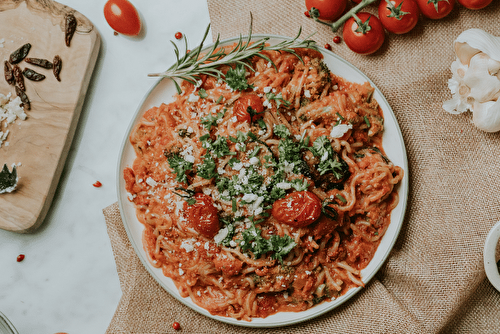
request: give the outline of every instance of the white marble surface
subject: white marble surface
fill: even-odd
[[[99,56],[86,98],[74,140],[51,208],[41,228],[35,233],[23,235],[0,230],[0,311],[8,317],[21,334],[65,332],[69,334],[88,333],[104,333],[111,320],[121,295],[119,282],[103,215],[101,210],[117,200],[115,181],[118,155],[125,132],[141,100],[156,79],[147,77],[148,73],[164,70],[172,64],[175,58],[170,40],[175,40],[174,35],[178,30],[187,35],[190,49],[199,43],[209,22],[206,0],[131,0],[139,11],[146,29],[144,39],[135,39],[114,35],[104,18],[103,12],[104,0],[59,0],[64,4],[74,8],[92,21],[100,33],[102,40]],[[15,262],[18,254],[26,254],[24,262]],[[91,185],[98,179],[104,185],[97,189]]]

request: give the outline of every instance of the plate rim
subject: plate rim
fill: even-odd
[[[120,147],[116,176],[116,187],[120,216],[129,241],[134,249],[134,252],[153,279],[170,295],[195,312],[221,322],[242,327],[261,328],[272,328],[289,326],[311,320],[334,310],[346,302],[363,289],[363,287],[352,288],[345,294],[341,296],[341,300],[310,315],[290,320],[267,324],[255,321],[259,319],[263,321],[270,318],[256,318],[251,321],[241,320],[211,314],[206,309],[202,308],[191,301],[192,305],[188,301],[189,297],[183,298],[178,293],[172,293],[157,276],[146,258],[141,255],[139,248],[143,246],[137,244],[127,223],[122,202],[122,193],[121,188],[123,180],[122,169],[125,147],[129,142],[130,134],[137,121],[142,114],[140,112],[147,99],[160,83],[168,78],[158,78],[145,94],[136,108],[125,134]],[[401,205],[401,215],[392,240],[390,241],[386,250],[382,255],[380,260],[369,274],[361,278],[366,287],[387,260],[400,234],[406,216],[409,188],[409,174],[406,147],[399,123],[390,104],[380,90],[368,76],[350,62],[331,51],[317,45],[320,52],[324,55],[328,55],[345,64],[368,82],[378,94],[377,100],[380,106],[382,100],[389,110],[383,110],[385,120],[387,111],[391,114],[396,125],[395,129],[401,146],[403,164],[404,176],[398,187],[399,202],[397,206]],[[256,39],[265,38],[280,40],[293,40],[291,37],[273,34],[252,34],[252,40]],[[249,35],[242,35],[221,40],[218,45],[224,45],[238,40],[241,36],[244,41]],[[203,47],[205,51],[216,43],[210,43]],[[288,313],[300,314],[301,312],[290,312]],[[391,224],[397,223],[392,221],[391,215]],[[171,279],[165,276],[166,279]]]

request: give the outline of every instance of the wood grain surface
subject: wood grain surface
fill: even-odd
[[[0,79],[0,94],[16,96],[14,85],[8,85],[3,75],[3,61],[9,58],[10,54],[24,44],[29,42],[32,46],[28,57],[53,59],[56,54],[62,58],[61,83],[56,80],[51,70],[34,66],[23,61],[19,64],[22,69],[28,67],[46,76],[45,80],[37,82],[25,79],[26,92],[31,102],[31,110],[25,112],[28,116],[25,121],[17,121],[9,125],[8,147],[4,144],[0,149],[0,165],[21,164],[18,168],[19,181],[17,189],[12,193],[0,194],[0,228],[12,231],[25,233],[33,231],[43,222],[51,203],[70,147],[91,75],[94,68],[100,45],[100,37],[92,23],[82,15],[71,8],[49,0],[0,0],[0,40],[5,40],[0,47],[2,75]],[[65,16],[68,12],[73,13],[78,23],[77,29],[69,48],[65,43]]]

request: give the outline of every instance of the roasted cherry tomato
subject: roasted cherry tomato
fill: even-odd
[[[104,15],[106,20],[111,27],[117,32],[124,35],[131,36],[136,36],[140,33],[141,29],[141,23],[139,15],[136,9],[129,1],[125,0],[108,0],[104,7]]]
[[[259,118],[263,117],[263,113],[264,109],[262,101],[258,95],[252,94],[248,94],[250,95],[245,95],[239,98],[235,103],[233,109],[233,113],[237,118],[238,122],[254,122]],[[251,108],[250,112],[253,114],[251,118],[248,108]]]
[[[309,12],[313,7],[319,11],[319,15],[318,17],[320,20],[333,21],[340,17],[344,11],[347,5],[347,0],[305,0],[306,7]],[[314,13],[310,12],[313,16],[314,18]]]
[[[378,9],[378,16],[383,26],[389,31],[396,34],[403,34],[408,32],[416,26],[420,13],[418,5],[412,0],[381,0]]]
[[[211,197],[202,193],[197,193],[193,196],[197,203],[190,205],[186,202],[184,204],[184,209],[188,222],[188,226],[192,228],[202,235],[208,238],[213,238],[218,232],[220,227],[219,222],[218,212]]]
[[[458,0],[458,2],[466,8],[476,10],[484,8],[492,2],[492,0]]]
[[[321,201],[315,194],[309,191],[299,191],[288,194],[285,198],[275,201],[272,208],[272,216],[279,221],[286,224],[297,227],[303,227],[309,225],[318,219],[321,214]]]
[[[383,44],[385,37],[385,31],[379,19],[375,16],[366,12],[361,12],[357,14],[359,21],[358,23],[354,17],[349,18],[346,22],[343,29],[343,38],[347,46],[353,51],[360,54],[371,54],[378,50]]]
[[[439,19],[443,18],[449,14],[454,8],[455,0],[416,0],[422,14],[427,17],[431,19]]]

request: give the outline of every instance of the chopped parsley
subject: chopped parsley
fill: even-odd
[[[228,70],[226,75],[225,80],[228,86],[234,90],[239,90],[241,91],[249,88],[253,88],[253,86],[248,84],[246,77],[247,68],[242,64],[237,64],[233,70],[232,68]]]
[[[277,106],[278,109],[282,105],[286,106],[284,107],[289,107],[291,104],[292,103],[284,99],[281,92],[277,94],[275,94],[271,92],[268,93],[266,93],[266,97],[269,101],[273,100],[276,102]]]
[[[320,136],[314,141],[313,146],[310,150],[314,156],[321,158],[317,168],[321,175],[331,172],[337,179],[341,179],[343,177],[344,169],[344,164],[340,160],[337,154],[334,152],[330,142],[327,136]]]
[[[289,130],[286,126],[282,124],[277,124],[279,125],[275,125],[273,129],[274,130],[274,134],[281,138],[286,138],[290,136],[291,134]]]
[[[201,88],[200,88],[198,92],[199,97],[203,99],[204,99],[208,97],[208,94],[205,89]]]
[[[239,242],[240,248],[244,251],[251,251],[257,260],[260,256],[269,252],[273,252],[271,256],[272,259],[276,259],[283,263],[283,257],[285,256],[297,245],[293,239],[287,235],[283,237],[276,235],[272,235],[268,240],[261,235],[262,231],[253,223],[251,227],[242,232],[242,238]]]
[[[187,183],[187,177],[186,172],[187,172],[193,169],[193,163],[185,160],[177,153],[170,153],[166,152],[165,154],[170,167],[176,175],[176,181],[183,183]]]
[[[365,114],[364,119],[364,120],[367,126],[370,128],[371,126],[370,122],[367,116]]]
[[[198,165],[197,170],[197,175],[205,179],[211,179],[217,175],[215,162],[213,158],[210,154],[211,153],[207,152],[202,163],[203,164]]]
[[[235,229],[234,220],[232,217],[228,216],[229,217],[221,217],[220,220],[223,224],[225,226],[223,227],[228,229],[228,232],[226,236],[220,243],[220,245],[222,245],[226,247],[230,246],[230,242],[231,242],[235,234]]]
[[[225,108],[222,112],[216,114],[215,116],[211,114],[205,117],[201,117],[201,124],[209,131],[210,131],[212,127],[217,125],[218,121],[223,119],[222,118],[224,117],[226,110]]]

